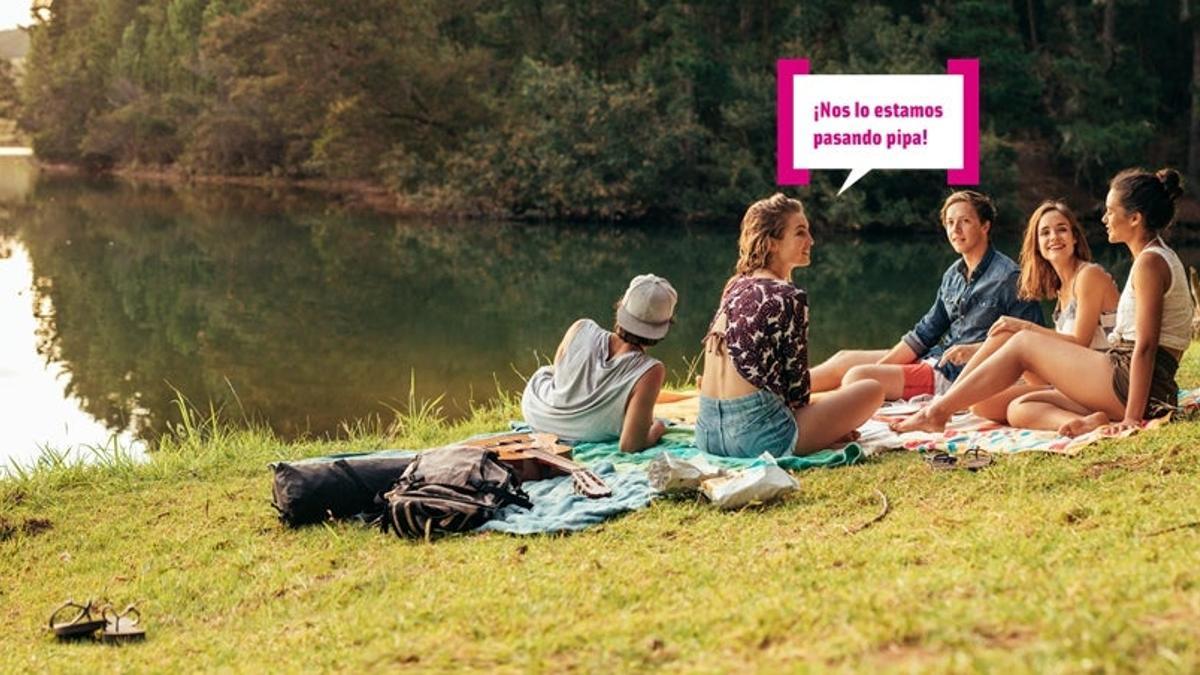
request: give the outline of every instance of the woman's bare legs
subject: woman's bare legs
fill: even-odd
[[[883,403],[883,388],[877,381],[859,381],[842,387],[838,390],[814,400],[808,405],[794,412],[799,430],[795,454],[802,455],[825,449],[843,440],[848,433],[856,429],[873,415]]]
[[[843,386],[862,381],[876,381],[882,386],[885,400],[893,400],[900,399],[903,395],[905,382],[904,371],[904,366],[895,364],[865,364],[852,367],[843,378],[842,382]]]
[[[1027,394],[1016,399],[1009,405],[1008,416],[1013,425],[1025,428],[1055,430],[1061,435],[1074,437],[1090,431],[1111,421],[1105,412],[1094,412],[1074,401],[1056,390],[1050,389]]]
[[[981,346],[969,360],[958,377],[960,378],[966,375],[972,371],[987,358],[1005,344],[1015,333],[1007,332],[1003,332],[987,338]]]
[[[1011,424],[1009,414],[1010,405],[1017,398],[1030,393],[1047,389],[1044,385],[1036,385],[1019,382],[988,398],[969,407],[971,412],[980,417],[1002,424]]]
[[[839,364],[849,364],[841,381],[842,385],[865,380],[876,380],[884,386],[885,400],[895,400],[903,397],[905,381],[903,366],[895,364],[877,364],[875,360],[854,361],[855,355],[868,354],[881,356],[887,352],[858,352],[842,351],[826,363],[831,363],[838,359]],[[1007,342],[1013,333],[1005,332],[993,337],[989,337],[966,364],[960,378],[975,367]],[[1003,418],[1008,404],[1013,396],[1033,390],[1024,389],[1007,398],[993,402],[986,410],[997,416],[981,415],[1003,423]]]
[[[999,393],[975,404],[970,407],[972,413],[1001,424],[1009,424],[1008,411],[1009,404],[1019,396],[1046,388],[1045,384],[1028,372],[1021,375],[1025,382],[1019,382]],[[1005,332],[988,337],[968,362],[959,376],[960,379],[974,370],[987,358],[1008,342],[1015,333]]]
[[[925,409],[895,425],[894,430],[901,432],[918,430],[941,431],[953,412],[994,395],[1012,385],[1026,369],[1048,382],[1068,398],[1090,411],[1103,412],[1114,418],[1122,418],[1125,409],[1112,389],[1112,365],[1105,354],[1067,341],[1029,331],[1022,331],[1011,338],[1000,348],[970,373],[960,377],[944,396],[936,399]]]
[[[842,387],[842,380],[847,371],[854,366],[861,365],[873,364],[886,355],[888,350],[840,350],[828,359],[810,369],[811,390],[815,392],[830,391]]]

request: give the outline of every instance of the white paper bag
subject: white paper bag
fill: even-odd
[[[754,502],[765,503],[799,489],[799,484],[790,474],[778,466],[771,455],[765,453],[761,458],[767,463],[762,465],[742,470],[726,475],[703,480],[700,488],[713,504],[723,509],[736,509]]]

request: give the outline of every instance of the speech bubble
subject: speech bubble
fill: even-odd
[[[785,59],[778,62],[777,116],[778,146],[777,182],[782,185],[807,185],[811,169],[850,169],[839,195],[873,169],[946,169],[949,185],[974,185],[979,183],[978,146],[978,59],[953,59],[948,62],[947,74],[904,75],[809,75],[807,59]]]

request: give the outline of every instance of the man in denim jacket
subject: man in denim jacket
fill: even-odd
[[[941,394],[947,389],[986,338],[989,328],[1000,316],[1009,315],[1044,325],[1041,309],[1036,302],[1018,300],[1016,290],[1020,268],[1013,260],[991,247],[989,240],[990,227],[996,210],[987,195],[972,191],[960,191],[949,195],[942,208],[941,217],[949,243],[962,258],[950,266],[943,275],[936,300],[923,318],[890,350],[843,350],[811,370],[813,392],[827,390],[862,379],[874,379],[883,384],[886,399],[909,398],[923,394]]]

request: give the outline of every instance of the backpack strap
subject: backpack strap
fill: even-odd
[[[484,484],[477,487],[480,492],[491,494],[496,496],[500,502],[501,506],[505,506],[509,504],[514,504],[526,509],[532,508],[533,504],[524,493],[524,491],[517,488],[518,491],[512,491],[503,487],[489,484]]]
[[[489,484],[480,486],[480,490],[495,495],[500,501],[502,506],[510,504],[515,504],[525,509],[531,509],[533,505],[527,494],[520,486],[521,480],[515,468],[507,463],[499,461],[499,453],[489,450],[487,458],[493,464],[503,470],[508,479],[503,486]]]

